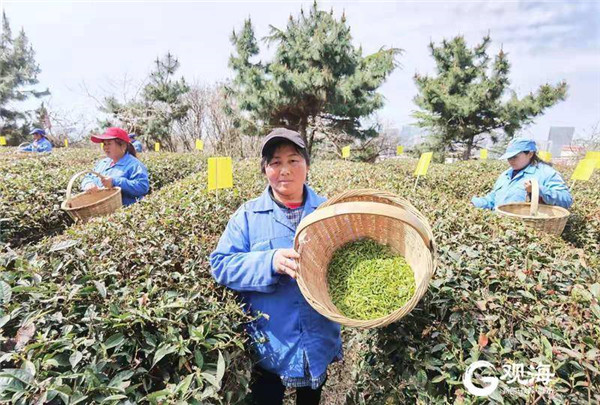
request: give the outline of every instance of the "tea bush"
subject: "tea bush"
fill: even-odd
[[[78,172],[93,168],[95,161],[102,157],[98,152],[82,149],[83,150],[64,150],[43,156],[29,156],[4,167],[0,167],[0,243],[4,242],[16,246],[37,241],[47,234],[61,233],[72,221],[68,215],[60,209],[60,205],[65,198],[66,188],[71,177]],[[140,158],[148,167],[151,192],[199,170],[204,164],[204,159],[194,154],[162,153],[141,154]],[[75,183],[73,191],[79,193],[80,180]]]

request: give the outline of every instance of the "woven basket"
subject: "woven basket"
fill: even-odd
[[[406,200],[391,193],[376,190],[362,189],[344,192],[330,199],[301,221],[297,229],[295,239],[295,248],[300,255],[297,281],[300,289],[309,304],[322,315],[335,322],[346,326],[364,328],[380,327],[399,320],[412,310],[425,293],[435,268],[436,254],[433,235],[427,219]],[[415,294],[404,306],[385,316],[369,320],[359,320],[345,317],[333,303],[329,295],[327,283],[327,272],[329,263],[334,252],[346,243],[365,238],[370,238],[391,248],[404,257],[413,270],[416,284]]]
[[[539,204],[539,185],[537,179],[532,179],[532,193],[531,202],[519,203],[511,203],[498,206],[496,210],[499,214],[513,218],[541,231],[556,235],[560,235],[563,231],[568,220],[570,213],[567,209],[557,206]]]
[[[96,192],[90,193],[83,192],[71,197],[71,191],[75,179],[84,174],[91,173],[101,178],[101,175],[93,171],[86,170],[78,173],[73,176],[69,182],[67,188],[66,199],[61,205],[61,209],[65,210],[76,222],[87,222],[90,218],[109,214],[114,212],[122,206],[121,187],[116,187],[108,189],[101,189]]]

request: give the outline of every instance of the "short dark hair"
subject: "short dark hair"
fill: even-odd
[[[310,157],[307,152],[305,148],[302,148],[290,141],[285,139],[280,140],[282,141],[274,142],[270,143],[265,149],[261,161],[261,171],[264,175],[266,171],[266,167],[273,157],[277,148],[288,145],[293,147],[304,159],[306,161],[306,165],[310,167]]]

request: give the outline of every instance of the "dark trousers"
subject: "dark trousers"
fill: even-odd
[[[249,396],[249,403],[253,405],[279,405],[283,403],[285,388],[279,376],[257,366],[253,372],[253,380],[250,387],[251,392]],[[322,390],[324,382],[318,389],[314,390],[309,387],[296,388],[296,405],[319,405]]]

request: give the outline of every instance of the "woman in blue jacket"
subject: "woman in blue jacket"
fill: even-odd
[[[500,159],[507,159],[511,167],[500,175],[490,193],[483,197],[474,197],[471,201],[477,208],[494,209],[503,204],[526,201],[527,195],[531,193],[531,179],[537,179],[540,191],[540,202],[550,205],[555,205],[567,208],[571,206],[573,201],[569,189],[558,172],[548,164],[542,161],[536,154],[537,150],[535,141],[528,139],[516,138],[510,142],[505,153]]]
[[[130,205],[139,200],[149,192],[149,186],[148,171],[144,164],[136,158],[136,152],[130,141],[127,132],[122,129],[113,127],[107,129],[104,134],[91,136],[92,143],[103,143],[103,149],[107,156],[96,164],[93,170],[103,176],[100,178],[92,174],[85,175],[81,186],[84,191],[89,192],[95,192],[101,187],[109,188],[114,186],[121,188],[122,202],[124,206]]]
[[[46,152],[51,152],[53,148],[52,143],[46,138],[46,134],[44,130],[39,128],[34,128],[30,133],[30,135],[33,135],[34,141],[30,145],[20,148],[19,147],[19,152],[39,152],[37,153]]]
[[[131,138],[131,143],[134,147],[134,148],[137,153],[141,153],[143,150],[143,146],[141,142],[137,139],[137,134],[133,133],[130,133],[129,136],[130,140]]]
[[[213,276],[220,283],[238,292],[252,315],[265,314],[248,327],[257,361],[251,381],[251,404],[282,404],[285,387],[296,387],[297,404],[318,404],[327,374],[327,367],[331,362],[341,359],[342,349],[339,325],[322,316],[309,305],[302,295],[295,279],[299,255],[292,247],[296,228],[301,219],[312,212],[325,200],[305,184],[309,167],[309,159],[304,142],[298,133],[278,127],[263,140],[261,168],[268,181],[268,186],[260,196],[243,204],[231,218],[215,250],[210,255]]]

